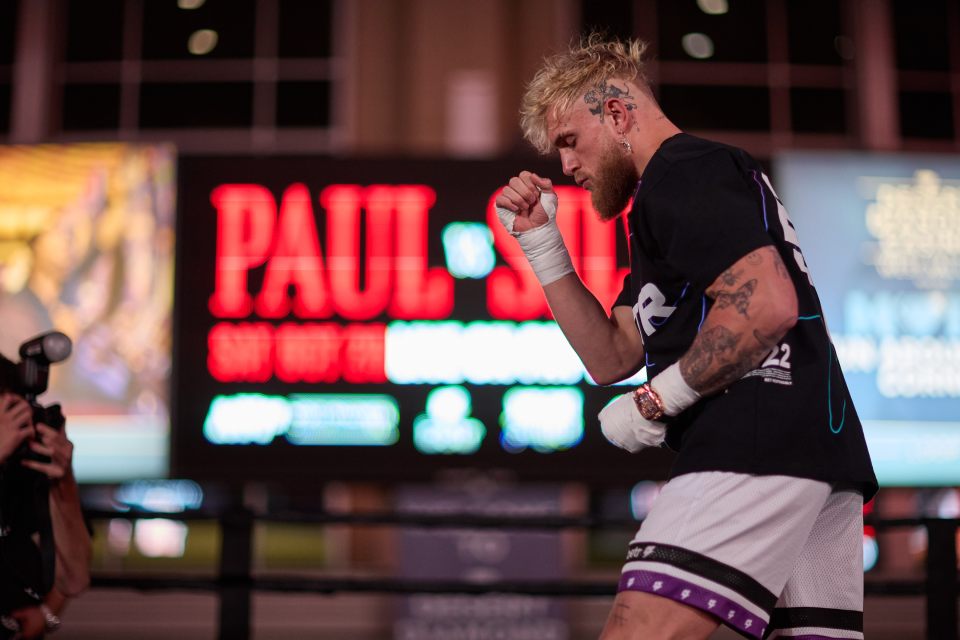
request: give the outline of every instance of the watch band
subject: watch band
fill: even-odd
[[[633,397],[639,412],[643,418],[652,421],[660,420],[664,415],[665,410],[662,400],[657,392],[651,387],[649,383],[644,383],[633,392]]]

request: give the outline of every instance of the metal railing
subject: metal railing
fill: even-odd
[[[255,522],[309,523],[322,525],[399,526],[422,528],[477,528],[553,530],[572,528],[599,529],[621,526],[635,528],[639,521],[591,517],[571,517],[557,516],[510,518],[472,514],[453,514],[296,512],[257,514],[242,507],[216,513],[196,511],[163,514],[141,511],[87,511],[91,519],[118,519],[165,518],[183,521],[217,521],[223,534],[217,577],[136,575],[109,576],[95,573],[92,578],[93,588],[123,588],[147,591],[161,590],[212,591],[219,595],[218,637],[225,640],[245,640],[251,637],[251,602],[253,591],[329,594],[352,592],[406,594],[461,594],[476,595],[490,593],[563,597],[612,597],[616,590],[616,581],[500,581],[479,583],[447,580],[430,581],[377,578],[279,576],[261,577],[253,575],[253,531]],[[958,583],[956,538],[960,519],[908,518],[904,519],[871,519],[866,522],[880,531],[909,527],[926,527],[928,543],[925,578],[917,580],[865,580],[865,594],[887,596],[924,596],[926,601],[926,639],[958,640]]]

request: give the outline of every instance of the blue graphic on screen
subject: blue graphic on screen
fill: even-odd
[[[907,485],[953,484],[960,482],[960,161],[954,156],[792,152],[776,158],[774,184],[793,220],[825,313],[827,324],[865,431],[881,484]]]
[[[489,228],[484,224],[472,222],[455,222],[447,225],[444,229],[442,235],[446,265],[450,274],[459,279],[468,278],[481,279],[489,275],[495,264],[495,256],[493,246],[493,235]]]

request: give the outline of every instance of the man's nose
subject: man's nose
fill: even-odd
[[[579,163],[577,162],[575,154],[574,154],[568,150],[561,149],[560,153],[562,169],[563,173],[568,176],[573,176],[575,172],[579,167]]]

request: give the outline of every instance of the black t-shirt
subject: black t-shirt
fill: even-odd
[[[645,345],[648,380],[664,370],[688,350],[713,302],[704,292],[724,270],[755,249],[774,244],[789,271],[797,293],[800,319],[758,367],[720,393],[701,400],[674,419],[667,430],[667,446],[679,452],[670,477],[698,471],[727,471],[763,475],[786,475],[819,480],[862,491],[867,500],[876,492],[877,484],[860,423],[829,337],[821,307],[798,244],[796,232],[759,165],[745,151],[680,133],[663,143],[644,170],[628,219],[631,249],[631,271],[614,306],[632,306]]]

